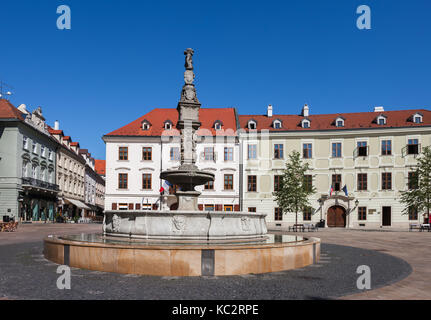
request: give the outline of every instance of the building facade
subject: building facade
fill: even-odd
[[[0,99],[0,216],[7,216],[17,221],[54,221],[54,216],[56,199],[59,189],[55,179],[56,173],[56,155],[59,145],[50,135],[40,107],[36,109],[31,113],[27,111],[25,104],[16,109],[8,100]]]
[[[315,223],[325,219],[325,225],[331,227],[364,228],[397,227],[406,227],[413,222],[423,222],[429,217],[417,212],[403,213],[404,206],[399,201],[401,191],[407,190],[412,172],[416,165],[416,159],[422,148],[431,145],[431,112],[427,110],[384,111],[382,107],[376,107],[374,112],[367,112],[344,114],[310,115],[309,107],[305,105],[301,115],[273,115],[272,106],[268,106],[267,115],[240,115],[240,137],[244,170],[244,194],[243,209],[251,211],[268,212],[267,221],[269,227],[284,227],[295,223],[295,213],[281,213],[272,194],[276,190],[288,156],[294,150],[300,152],[303,161],[309,163],[310,170],[305,178],[316,188],[316,193],[310,197],[311,207],[298,214],[298,223],[309,222]]]
[[[85,167],[85,203],[91,210],[85,210],[85,217],[94,217],[97,215],[102,215],[103,213],[104,206],[103,202],[105,181],[95,170],[95,160],[88,151],[87,149],[80,149],[79,154],[84,158],[86,162]]]
[[[90,210],[92,209],[85,204],[85,171],[86,161],[79,153],[80,146],[78,142],[73,142],[71,136],[64,136],[63,131],[59,129],[58,121],[56,121],[55,128],[49,130],[50,134],[57,140],[60,146],[57,152],[57,181],[59,188],[59,192],[57,202],[58,211],[61,216],[68,219],[75,219],[85,216],[85,210]]]
[[[178,113],[176,109],[156,109],[129,124],[102,137],[106,144],[106,187],[105,208],[125,210],[156,210],[162,207],[164,201],[161,196],[162,188],[168,190],[173,193],[175,186],[168,187],[159,177],[161,172],[165,170],[174,170],[180,166],[180,141],[179,132],[176,128]],[[198,159],[197,164],[201,169],[215,173],[215,182],[195,188],[203,194],[199,198],[199,209],[212,210],[239,211],[239,141],[236,132],[236,112],[232,107],[222,109],[201,109],[200,118],[202,125],[197,134],[199,138],[196,147]],[[176,209],[176,197],[168,196],[165,204],[172,210]]]
[[[198,187],[202,194],[199,200],[199,210],[205,210],[267,212],[266,220],[270,228],[286,227],[295,223],[295,214],[283,212],[279,209],[273,194],[278,187],[289,155],[294,150],[300,152],[303,161],[309,163],[310,169],[304,179],[317,190],[310,198],[310,207],[298,213],[298,223],[317,223],[324,220],[326,227],[367,228],[408,227],[409,223],[421,223],[429,219],[422,212],[403,213],[404,206],[399,201],[400,191],[407,190],[421,149],[431,145],[431,112],[427,110],[386,111],[381,107],[377,107],[371,112],[311,115],[309,106],[305,105],[299,115],[273,115],[273,106],[269,106],[265,115],[237,115],[235,109],[200,109],[200,119],[202,124],[197,145],[197,165],[202,170],[214,172],[216,176],[214,184]],[[158,210],[161,206],[160,188],[165,184],[159,179],[160,171],[178,168],[180,139],[175,128],[178,114],[175,109],[155,109],[146,115],[123,127],[104,136],[106,147],[106,191],[105,207],[110,209],[131,210]],[[168,208],[175,210],[175,197],[168,197]]]

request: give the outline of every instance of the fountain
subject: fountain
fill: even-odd
[[[191,48],[184,51],[185,61],[184,84],[177,109],[179,116],[177,126],[181,133],[181,163],[178,170],[161,171],[160,178],[180,187],[176,194],[178,205],[178,210],[144,211],[130,211],[106,210],[103,225],[103,234],[49,237],[45,239],[45,257],[55,262],[92,270],[154,275],[188,276],[211,275],[227,275],[272,272],[301,267],[314,263],[319,259],[320,247],[320,239],[289,236],[276,236],[267,233],[264,213],[202,211],[198,210],[198,198],[200,194],[195,187],[214,180],[214,174],[199,170],[196,164],[196,151],[197,131],[201,124],[199,120],[200,105],[193,82],[195,77],[192,59],[194,52]]]

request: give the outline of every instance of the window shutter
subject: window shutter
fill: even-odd
[[[133,210],[134,206],[134,204],[133,203],[129,203],[129,210]]]
[[[142,209],[141,208],[141,205],[138,203],[135,204],[135,209],[138,210]]]
[[[240,210],[240,205],[234,205],[234,211],[239,212]]]
[[[200,211],[203,211],[203,205],[202,204],[198,204],[198,207]]]
[[[117,210],[117,203],[112,203],[112,210]]]
[[[152,206],[152,210],[157,210],[158,208],[158,204],[156,203],[155,202]]]

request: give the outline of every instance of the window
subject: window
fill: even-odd
[[[214,125],[215,130],[217,131],[222,129],[222,124],[219,120],[215,122]]]
[[[342,118],[337,118],[336,121],[336,127],[344,127],[344,119]]]
[[[312,158],[312,144],[303,144],[303,158],[309,159],[307,158]]]
[[[172,123],[168,121],[166,121],[164,126],[165,130],[171,130],[172,128]]]
[[[415,172],[409,172],[408,175],[408,190],[417,189],[418,185],[417,173]]]
[[[391,155],[391,148],[392,150],[391,144],[391,140],[383,140],[382,143],[382,155]]]
[[[142,129],[145,130],[149,130],[150,128],[150,123],[147,121],[143,121],[142,124]]]
[[[368,152],[367,143],[366,141],[362,142],[357,142],[358,157],[359,156],[365,156],[363,157],[367,156]]]
[[[23,178],[27,177],[28,173],[28,161],[23,161],[22,168],[22,176]]]
[[[359,173],[358,176],[357,187],[358,191],[366,191],[367,189],[367,174],[365,173]]]
[[[143,147],[142,150],[142,160],[147,161],[151,161],[152,159],[152,147]]]
[[[312,182],[312,175],[304,175],[303,186],[305,191],[311,192],[313,187]]]
[[[336,174],[332,175],[332,186],[334,191],[340,191],[341,189],[341,175],[339,174]]]
[[[337,158],[341,157],[341,143],[332,143],[332,156],[333,158]]]
[[[215,206],[212,204],[208,205],[205,205],[204,208],[205,211],[215,211]]]
[[[119,147],[119,160],[128,160],[128,147]]]
[[[383,116],[379,116],[377,119],[377,124],[380,125],[385,125],[386,123],[386,118]]]
[[[257,145],[253,144],[254,145],[248,145],[248,159],[256,159],[257,157]]]
[[[407,154],[418,154],[419,152],[419,148],[418,139],[409,139],[408,142],[407,150]]]
[[[256,212],[256,207],[248,207],[248,212]]]
[[[207,190],[214,190],[214,181],[209,181],[204,185],[204,189]]]
[[[123,211],[128,210],[128,204],[126,203],[119,203],[118,208],[118,209]]]
[[[274,220],[277,221],[282,221],[283,215],[282,217],[282,212],[280,208],[276,207],[275,209],[274,207]]]
[[[207,160],[214,160],[214,148],[212,147],[205,147],[204,150],[204,159]]]
[[[32,177],[33,179],[37,179],[37,166],[33,164],[32,167]]]
[[[277,159],[283,159],[284,156],[283,151],[283,144],[275,144],[274,147],[274,158]]]
[[[422,116],[418,114],[414,116],[413,121],[415,123],[422,123]]]
[[[118,188],[121,189],[127,189],[128,185],[128,174],[126,173],[121,173],[119,174],[118,183]]]
[[[282,124],[281,121],[277,120],[276,119],[273,123],[274,130],[275,129],[280,129],[282,128]]]
[[[37,153],[37,143],[33,141],[32,146],[32,151],[33,153]]]
[[[53,160],[53,156],[52,158],[53,154],[52,150],[49,150],[48,154],[48,158],[49,160]]]
[[[224,205],[224,211],[232,212],[233,210],[233,205]]]
[[[304,207],[303,214],[303,221],[311,221],[312,212],[312,208],[310,207],[306,207],[305,209]]]
[[[280,175],[275,175],[274,178],[274,191],[280,191],[281,184],[282,178],[282,176]]]
[[[224,177],[224,189],[227,190],[233,190],[233,174],[225,174]]]
[[[152,175],[150,174],[142,174],[142,189],[147,190],[153,189],[152,188]]]
[[[390,172],[385,172],[383,173],[382,174],[382,190],[391,190],[392,188],[392,176]]]
[[[42,167],[40,171],[40,179],[41,181],[45,181],[45,176],[46,168]]]
[[[23,137],[23,148],[27,150],[28,150],[28,137],[24,136]]]
[[[252,121],[249,121],[248,124],[248,128],[251,130],[255,130],[256,128],[256,122]]]
[[[233,148],[231,147],[225,147],[224,150],[224,161],[233,161]]]
[[[365,220],[366,220],[367,212],[367,207],[358,207],[358,220],[362,221]]]
[[[41,145],[41,156],[44,157],[45,157],[45,149],[46,151],[45,146]]]
[[[409,207],[408,214],[409,212],[409,220],[418,220],[418,209],[415,207]]]
[[[308,120],[303,120],[302,123],[302,127],[305,128],[310,128],[310,121]]]
[[[180,159],[180,154],[179,147],[171,147],[170,150],[170,160],[173,161],[179,161]]]
[[[248,191],[251,192],[256,192],[257,190],[257,180],[255,175],[249,175],[248,178]]]

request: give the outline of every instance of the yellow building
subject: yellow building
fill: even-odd
[[[309,107],[305,105],[300,115],[273,115],[272,106],[268,106],[267,115],[240,115],[239,120],[242,161],[241,166],[243,189],[241,202],[243,210],[269,213],[266,219],[269,227],[285,227],[295,223],[295,213],[281,213],[272,195],[278,183],[278,176],[282,174],[289,154],[294,150],[299,151],[304,161],[310,164],[309,178],[317,192],[310,199],[311,209],[298,214],[298,223],[326,221],[326,226],[355,228],[408,227],[409,223],[422,222],[428,218],[421,212],[402,213],[403,205],[399,202],[400,191],[408,189],[409,176],[415,167],[417,157],[423,148],[431,145],[431,111],[419,110],[384,111],[383,107],[376,107],[373,112],[337,114],[310,115]]]

